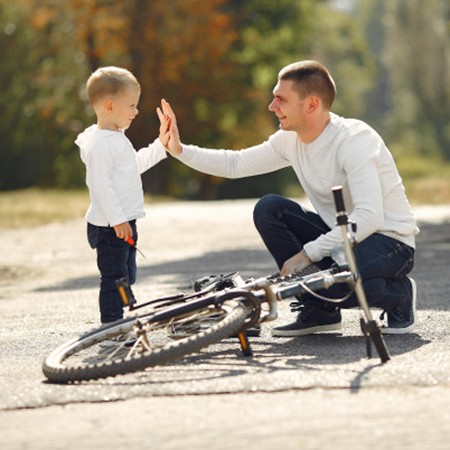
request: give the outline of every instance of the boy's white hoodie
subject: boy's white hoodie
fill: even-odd
[[[102,226],[112,226],[143,217],[145,216],[142,183],[140,174],[144,172],[166,157],[166,152],[161,142],[157,139],[147,147],[143,148],[136,152],[131,143],[122,131],[115,131],[98,129],[97,125],[92,125],[79,134],[75,142],[79,146],[81,158],[86,166],[86,184],[89,190],[90,205],[86,215],[86,220],[93,225]]]

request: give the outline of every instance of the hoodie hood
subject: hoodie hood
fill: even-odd
[[[98,126],[95,124],[87,128],[77,136],[75,143],[80,149],[81,160],[85,163],[89,154],[91,150],[96,144],[99,140],[109,136],[114,136],[117,132],[117,131],[98,129]]]

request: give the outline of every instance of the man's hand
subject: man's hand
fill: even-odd
[[[281,270],[280,273],[281,276],[284,276],[298,272],[309,266],[313,264],[313,263],[306,254],[303,250],[296,254],[292,257],[285,261]]]
[[[165,99],[161,99],[161,105],[162,111],[158,106],[157,113],[160,120],[160,139],[166,149],[172,156],[176,156],[182,154],[182,148],[177,125],[176,121],[176,117],[169,103]]]
[[[120,224],[113,226],[114,229],[117,237],[120,239],[127,241],[133,237],[133,231],[128,221]]]

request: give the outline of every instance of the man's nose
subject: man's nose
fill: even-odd
[[[276,107],[275,104],[275,100],[271,100],[273,101],[268,105],[268,110],[272,112],[274,111]]]

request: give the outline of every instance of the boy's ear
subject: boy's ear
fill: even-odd
[[[104,108],[107,112],[111,112],[113,109],[114,103],[113,99],[107,99],[104,103]]]

